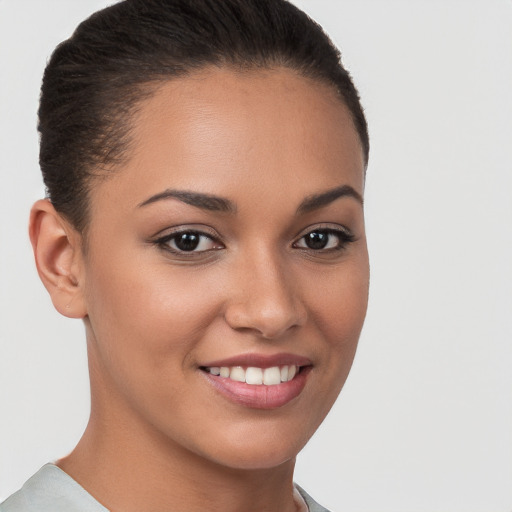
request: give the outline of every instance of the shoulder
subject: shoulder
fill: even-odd
[[[330,511],[323,507],[319,504],[305,491],[300,486],[296,485],[295,486],[296,488],[303,498],[306,503],[308,507],[309,512],[328,512]]]
[[[24,484],[22,488],[0,504],[0,512],[109,512],[101,505],[74,480],[54,464],[46,464]]]
[[[0,512],[109,512],[106,508],[101,505],[75,481],[58,467],[52,464],[46,464],[24,484],[22,488],[0,504]],[[305,501],[310,512],[330,512],[320,505],[300,487],[296,485],[298,491]]]

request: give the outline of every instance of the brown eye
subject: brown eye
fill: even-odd
[[[341,230],[329,229],[317,229],[309,232],[300,238],[293,246],[304,249],[309,249],[314,251],[342,249],[350,242],[354,241],[354,237],[349,233]]]
[[[188,231],[175,232],[162,238],[157,241],[158,244],[166,249],[176,253],[199,253],[214,250],[223,247],[220,243],[217,242],[210,236],[202,232],[186,230]]]
[[[328,233],[323,231],[315,231],[310,233],[309,233],[304,237],[304,241],[307,247],[311,249],[318,250],[326,248],[330,241],[329,239],[334,237]]]
[[[188,232],[186,233],[182,233],[175,236],[174,240],[174,244],[177,249],[184,251],[194,251],[199,245],[201,241],[201,234],[192,232]]]

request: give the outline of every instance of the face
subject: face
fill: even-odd
[[[233,468],[269,468],[293,459],[328,413],[348,375],[365,315],[368,289],[368,263],[362,203],[364,166],[361,146],[348,112],[331,88],[284,70],[241,72],[215,69],[164,84],[140,109],[134,120],[129,161],[106,180],[96,182],[91,194],[91,215],[87,251],[83,256],[87,333],[93,396],[93,413],[104,418],[102,429],[137,429],[138,442],[144,444],[146,438],[158,439],[162,446]]]

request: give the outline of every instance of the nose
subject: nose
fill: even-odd
[[[232,281],[231,296],[227,304],[224,315],[226,321],[231,328],[241,331],[251,331],[266,339],[276,339],[295,327],[303,326],[307,317],[307,311],[298,289],[298,284],[291,271],[266,256],[257,261],[253,258],[246,260],[236,272],[236,278]]]

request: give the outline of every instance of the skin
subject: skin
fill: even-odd
[[[163,84],[150,99],[145,100],[133,121],[131,153],[125,164],[107,179],[96,182],[91,192],[91,215],[86,252],[79,234],[44,200],[35,204],[31,217],[31,233],[38,269],[57,309],[66,316],[85,319],[93,404],[89,425],[75,451],[57,463],[111,511],[217,510],[230,511],[296,511],[292,483],[295,457],[330,410],[348,375],[366,312],[369,274],[363,207],[355,195],[363,196],[364,166],[361,145],[347,110],[331,88],[285,69],[238,72],[215,68]],[[272,355],[284,352],[299,355],[312,362],[302,393],[282,407],[259,409],[232,402],[210,385],[199,365],[243,354]],[[202,239],[203,252],[177,254],[156,239],[190,225],[212,237]],[[169,189],[211,194],[230,200],[235,211],[210,211],[171,197],[149,200]],[[338,250],[315,250],[305,247],[304,235],[319,228],[350,231],[355,239]],[[357,194],[339,196],[300,213],[296,210],[306,199],[341,186],[350,186]],[[340,246],[338,235],[330,234],[329,242]]]

